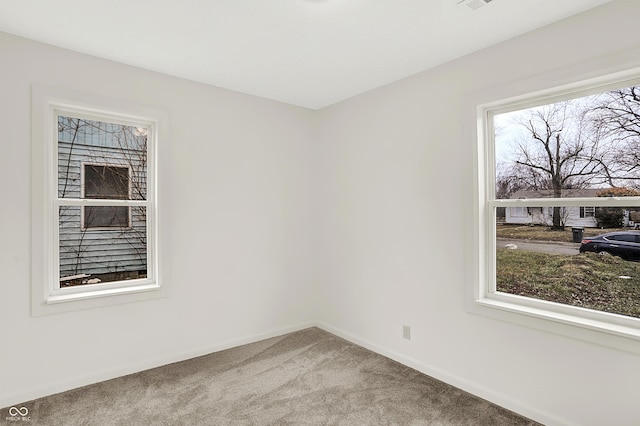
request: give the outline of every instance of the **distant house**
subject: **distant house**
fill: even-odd
[[[553,207],[507,207],[505,210],[505,222],[512,224],[526,224],[551,226],[553,223]],[[597,223],[595,215],[596,209],[594,206],[582,206],[578,207],[561,207],[561,220],[564,226],[581,227],[597,227]],[[512,199],[526,199],[553,198],[553,190],[519,190],[510,197]],[[596,197],[598,192],[603,189],[563,189],[563,198],[577,198]],[[623,222],[626,227],[629,223],[629,213],[625,210]]]
[[[58,192],[60,198],[114,200],[146,200],[146,134],[136,127],[59,116],[58,130]],[[108,281],[145,276],[147,267],[146,232],[146,207],[116,206],[88,206],[65,206],[60,208],[59,239],[59,260],[61,281],[77,275],[96,277]]]

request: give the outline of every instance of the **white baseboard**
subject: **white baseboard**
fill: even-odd
[[[25,392],[11,394],[5,391],[0,397],[0,408],[12,406],[39,398],[123,376],[177,362],[197,357],[270,338],[311,327],[316,326],[312,321],[291,326],[268,330],[264,332],[241,337],[220,343],[205,346],[191,350],[130,363],[103,371],[97,371],[90,374],[82,375],[35,387]]]
[[[318,322],[315,326],[346,340],[405,365],[429,376],[453,386],[495,404],[528,418],[549,426],[558,425],[567,425],[571,423],[547,412],[527,406],[520,401],[515,400],[476,383],[471,382],[461,377],[443,370],[425,364],[396,352],[392,351],[361,338],[343,330],[322,322]]]

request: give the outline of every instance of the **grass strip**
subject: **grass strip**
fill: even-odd
[[[635,317],[640,317],[640,263],[627,261],[605,253],[584,253],[577,255],[559,255],[504,249],[497,249],[496,281],[498,291],[612,313]]]

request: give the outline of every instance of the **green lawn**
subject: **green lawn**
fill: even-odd
[[[613,313],[635,317],[640,317],[640,263],[627,261],[607,254],[584,253],[579,255],[556,255],[504,249],[497,249],[497,289],[503,292]]]

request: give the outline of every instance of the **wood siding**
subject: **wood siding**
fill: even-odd
[[[83,228],[83,208],[78,206],[62,206],[59,211],[60,277],[86,273],[90,275],[139,271],[146,271],[147,266],[146,243],[146,207],[128,207],[130,216],[130,228]],[[128,167],[130,171],[129,199],[139,200],[146,198],[146,142],[143,146],[139,140],[131,140],[132,132],[122,141],[122,135],[113,130],[119,125],[89,121],[103,126],[97,130],[90,128],[85,132],[60,131],[58,145],[58,197],[63,198],[83,198],[82,183],[83,166],[87,164]]]

